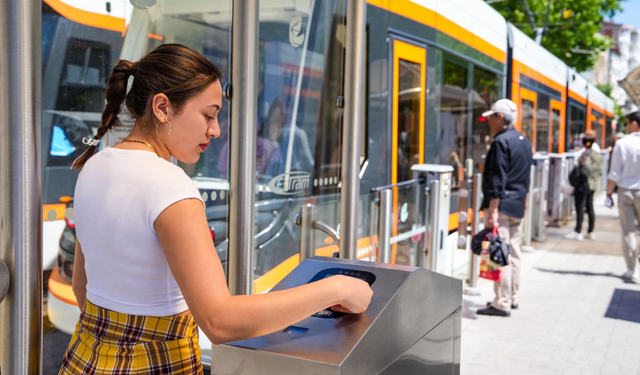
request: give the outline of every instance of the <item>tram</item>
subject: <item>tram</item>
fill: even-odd
[[[445,275],[458,276],[468,267],[469,250],[458,250],[458,212],[468,209],[458,204],[458,192],[468,171],[482,172],[491,137],[487,120],[481,116],[495,100],[508,96],[519,106],[517,126],[532,142],[534,153],[562,153],[575,149],[580,134],[594,128],[603,147],[612,131],[613,102],[565,64],[514,27],[482,0],[368,0],[367,11],[365,78],[366,119],[361,130],[360,189],[357,223],[358,259],[374,260],[378,233],[374,230],[373,188],[412,180],[411,165],[428,163],[454,166]],[[346,0],[260,0],[256,175],[254,292],[266,292],[298,265],[301,235],[295,219],[304,204],[314,203],[318,219],[335,229],[339,226],[341,147],[342,109],[345,64]],[[230,69],[232,16],[230,0],[159,0],[142,2],[134,0],[43,0],[43,121],[45,225],[53,234],[45,238],[45,247],[58,249],[57,264],[49,280],[48,314],[52,323],[64,332],[73,332],[79,312],[71,287],[75,241],[72,197],[77,176],[68,166],[84,149],[81,139],[94,133],[99,124],[108,77],[116,59],[136,60],[162,43],[181,43],[199,52],[224,69]],[[219,116],[221,132],[195,165],[180,165],[199,187],[205,201],[213,241],[224,265],[227,258],[229,139],[229,108],[225,105]],[[412,264],[412,252],[427,233],[415,225],[410,188],[398,188],[393,203],[394,243],[391,261],[398,264]],[[332,236],[316,235],[314,246],[316,254],[330,256],[338,250],[338,242]],[[209,343],[201,336],[205,363]]]

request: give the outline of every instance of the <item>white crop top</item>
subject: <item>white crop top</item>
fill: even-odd
[[[75,191],[74,206],[77,237],[84,253],[87,279],[86,298],[94,304],[107,309],[128,314],[154,316],[167,316],[177,314],[189,309],[173,276],[154,228],[154,222],[166,208],[179,201],[191,198],[202,200],[196,184],[177,166],[148,151],[107,148],[92,156],[80,172]]]

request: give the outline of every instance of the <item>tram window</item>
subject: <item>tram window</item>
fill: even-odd
[[[530,100],[522,99],[522,133],[526,137],[531,141],[533,141],[533,102]]]
[[[561,122],[560,114],[560,110],[556,109],[552,109],[552,119],[551,117],[552,124],[551,128],[552,128],[552,144],[551,153],[559,153],[560,127],[560,120]]]
[[[550,116],[549,112],[550,108],[550,98],[546,95],[542,94],[538,94],[536,124],[536,151],[541,152],[549,152],[549,136],[550,132],[549,128],[550,124]]]
[[[584,110],[576,106],[572,105],[570,108],[570,115],[569,124],[570,134],[568,144],[568,150],[577,150],[582,147],[581,142],[581,135],[584,134],[585,130],[586,119]]]
[[[441,102],[439,158],[441,163],[452,165],[455,171],[464,166],[465,159],[468,157],[466,143],[467,145],[468,93],[468,69],[446,60],[445,59],[443,69],[444,73]],[[453,185],[455,189],[458,185],[457,178],[454,178]],[[453,176],[457,176],[456,172]]]
[[[475,172],[483,173],[484,167],[484,162],[487,153],[490,147],[492,137],[487,119],[482,117],[482,113],[490,110],[492,104],[502,96],[502,77],[496,74],[474,66],[473,91],[472,95],[473,111],[472,148],[472,157],[474,161],[474,168]]]
[[[397,182],[404,181],[411,179],[411,166],[419,163],[420,148],[419,143],[420,105],[422,81],[421,68],[420,64],[415,63],[400,59],[398,73],[398,123],[397,150]]]

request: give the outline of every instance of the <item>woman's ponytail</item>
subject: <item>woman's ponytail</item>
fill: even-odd
[[[106,106],[102,114],[101,125],[93,139],[99,141],[112,128],[119,125],[118,115],[125,100],[127,92],[127,86],[129,77],[135,75],[138,63],[125,60],[118,60],[109,78],[106,91]],[[79,157],[73,163],[71,168],[79,171],[84,165],[96,152],[98,148],[98,142],[85,142],[91,146]]]

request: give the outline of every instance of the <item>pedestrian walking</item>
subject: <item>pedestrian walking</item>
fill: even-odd
[[[574,195],[576,211],[576,226],[574,232],[568,234],[564,237],[568,239],[582,241],[583,237],[581,233],[585,208],[589,218],[588,227],[587,238],[591,239],[595,239],[594,231],[595,223],[595,215],[593,205],[594,194],[597,187],[599,178],[602,176],[603,164],[603,159],[599,152],[593,149],[595,142],[595,137],[591,134],[585,134],[582,141],[585,150],[580,156],[578,160],[577,171],[582,177],[581,182],[574,187]]]
[[[618,140],[614,146],[610,171],[608,176],[607,201],[612,207],[613,203],[612,195],[615,186],[618,185],[618,207],[623,239],[622,248],[628,270],[623,273],[623,277],[637,281],[640,279],[638,263],[638,246],[636,236],[636,222],[640,223],[640,112],[637,111],[626,116],[626,130],[628,135]]]
[[[518,309],[517,296],[519,290],[522,225],[530,179],[529,171],[532,164],[532,144],[514,126],[517,115],[517,107],[511,100],[501,99],[496,102],[488,112],[483,113],[483,117],[487,118],[494,138],[486,158],[485,169],[483,176],[483,189],[484,199],[481,208],[485,210],[485,224],[487,228],[498,227],[498,233],[511,247],[512,251],[508,258],[509,265],[501,267],[502,275],[501,280],[494,283],[495,299],[484,309],[479,310],[477,314],[509,317],[512,309]]]

